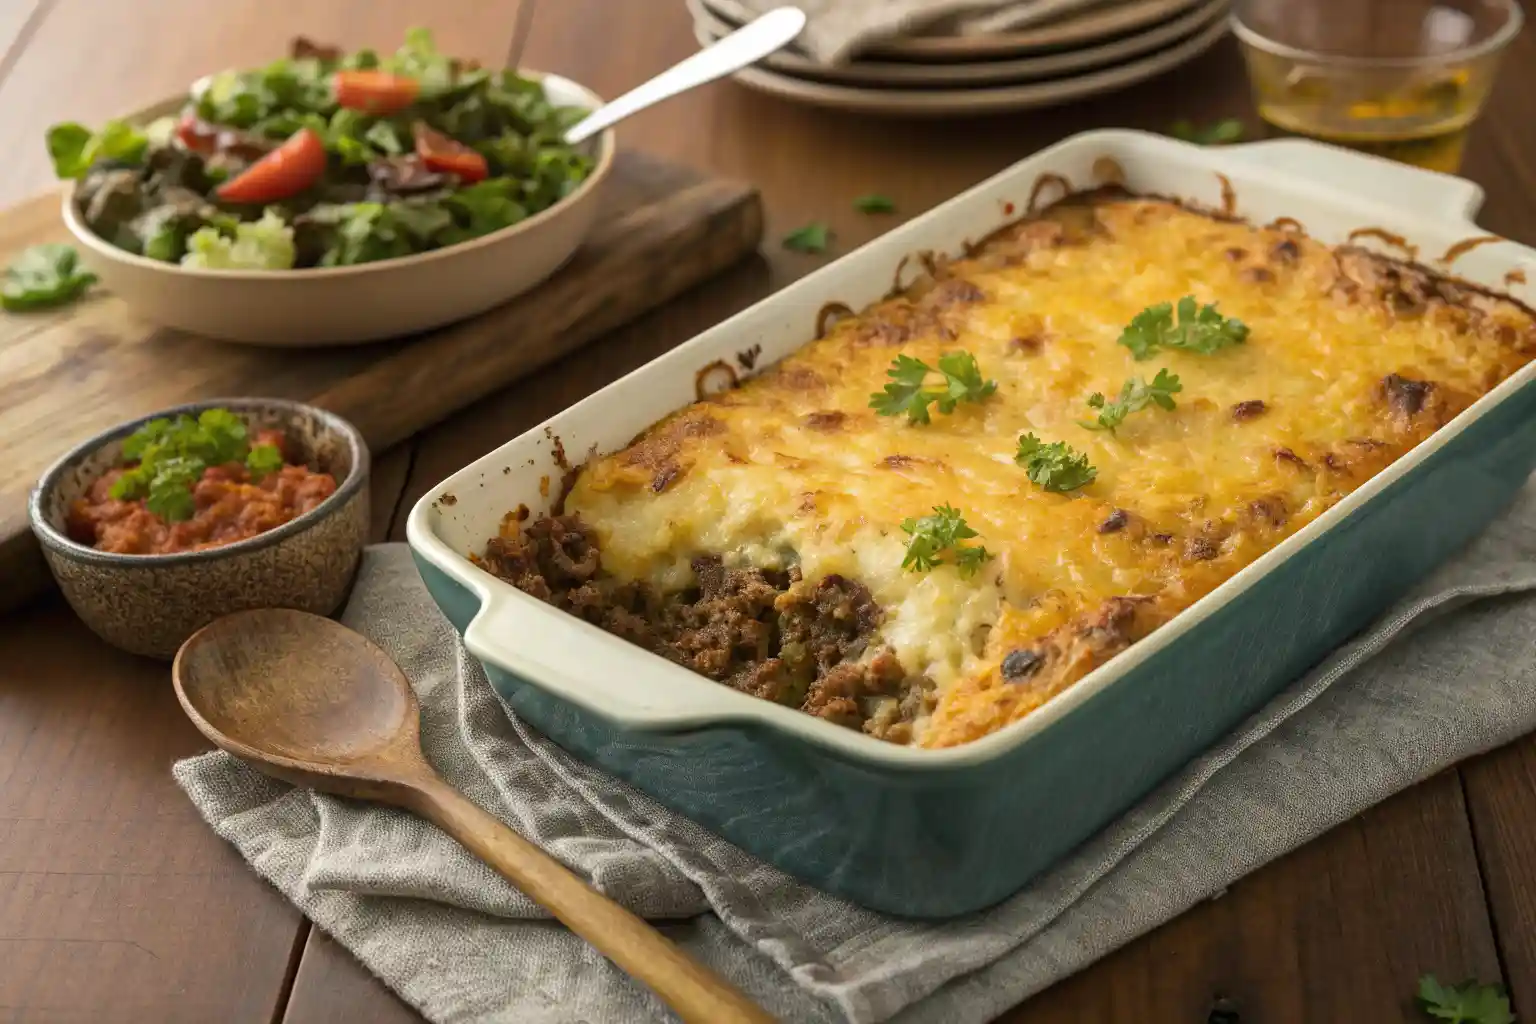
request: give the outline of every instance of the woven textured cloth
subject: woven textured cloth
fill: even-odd
[[[433,605],[402,545],[370,548],[343,619],[396,657],[420,696],[426,756],[453,785],[635,911],[652,919],[694,956],[732,979],[780,1019],[801,1024],[894,1020],[907,1024],[979,1024],[1207,898],[1261,865],[1452,763],[1536,729],[1536,487],[1528,485],[1511,509],[1454,562],[1119,820],[1025,890],[990,910],[952,921],[918,923],[885,917],[809,888],[566,754],[510,715]],[[652,997],[435,828],[403,812],[321,796],[270,780],[220,751],[178,762],[174,775],[212,826],[260,873],[434,1024],[603,1024],[672,1019]]]

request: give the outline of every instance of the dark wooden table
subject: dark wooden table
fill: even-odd
[[[170,762],[206,747],[178,710],[164,666],[119,654],[93,639],[55,599],[0,620],[0,1022],[385,1024],[419,1019],[260,880],[201,821],[169,777]],[[1227,998],[1245,1023],[1419,1021],[1410,998],[1420,973],[1505,982],[1523,1013],[1536,1016],[1536,740],[1531,737],[1434,777],[1244,879],[1221,898],[1197,908],[1004,1016],[1007,1022],[1205,1022],[1216,997]],[[986,120],[910,125],[798,108],[720,82],[626,123],[621,141],[759,183],[768,207],[769,241],[761,258],[380,457],[374,474],[375,539],[401,539],[404,511],[431,485],[480,454],[822,262],[780,250],[776,238],[811,218],[830,221],[841,252],[1038,148],[1081,129],[1125,125],[1164,129],[1174,118],[1252,117],[1236,50],[1229,41],[1186,68],[1130,91],[1065,108]],[[153,0],[0,0],[0,143],[0,202],[14,202],[50,182],[41,133],[57,119],[96,121],[175,91],[210,68],[265,60],[297,32],[354,45],[391,46],[408,25],[431,21],[445,47],[489,61],[505,53],[516,6],[479,0],[325,0]],[[694,49],[681,0],[568,0],[543,4],[525,63],[576,77],[611,97]],[[1536,136],[1528,101],[1536,91],[1536,34],[1528,32],[1508,56],[1491,109],[1473,134],[1464,172],[1487,188],[1484,226],[1526,242],[1536,241]],[[852,212],[851,198],[872,190],[897,198],[899,218],[867,218]]]

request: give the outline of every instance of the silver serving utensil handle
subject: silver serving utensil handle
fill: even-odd
[[[531,31],[537,0],[518,0],[512,39],[509,48],[509,52],[504,66],[515,72],[521,67],[521,57]]]
[[[682,61],[622,96],[604,105],[567,130],[563,141],[573,145],[585,141],[623,119],[654,104],[743,68],[778,50],[796,38],[806,23],[806,15],[798,8],[785,6],[772,10]]]

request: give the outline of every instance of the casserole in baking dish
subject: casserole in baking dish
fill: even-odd
[[[1038,155],[723,324],[455,475],[411,513],[409,535],[428,585],[511,705],[558,741],[807,881],[884,910],[928,916],[965,912],[1009,894],[1250,712],[1483,526],[1523,481],[1536,457],[1530,314],[1520,305],[1371,254],[1361,228],[1428,263],[1443,253],[1460,277],[1491,290],[1515,284],[1530,251],[1506,243],[1467,247],[1475,185],[1311,144],[1286,142],[1208,151],[1128,131],[1081,135]],[[938,252],[914,291],[833,324],[817,313],[837,302],[850,314],[881,298],[903,256]],[[1077,196],[1038,219],[998,232],[1045,182],[1085,191],[1110,180],[1130,191]],[[561,509],[549,508],[565,453],[593,450]],[[700,380],[762,375],[694,405]],[[1272,227],[1256,228],[1136,194],[1174,197]],[[603,632],[577,614],[640,641],[664,658]],[[954,402],[912,397],[946,384]]]
[[[1115,192],[1075,197],[999,232],[960,260],[930,259],[928,272],[901,294],[831,326],[823,336],[745,383],[700,400],[578,471],[559,515],[506,523],[479,563],[495,575],[688,668],[747,692],[892,741],[937,748],[970,741],[1022,718],[1304,526],[1536,356],[1536,326],[1524,308],[1351,246],[1327,247],[1285,223],[1265,229]]]

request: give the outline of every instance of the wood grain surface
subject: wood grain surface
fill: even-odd
[[[219,343],[138,320],[114,295],[99,294],[61,310],[0,318],[0,577],[9,581],[0,597],[0,610],[23,599],[45,579],[26,515],[26,496],[43,469],[72,444],[126,419],[183,402],[217,396],[259,394],[313,401],[352,420],[375,449],[387,447],[701,281],[757,250],[763,226],[755,190],[631,151],[620,153],[604,191],[599,226],[569,263],[537,290],[470,320],[400,342],[297,351]],[[0,215],[0,256],[7,257],[27,245],[68,238],[58,219],[58,196],[48,193]]]
[[[195,816],[168,776],[169,760],[200,745],[174,708],[164,672],[96,645],[61,607],[46,603],[0,620],[0,1022],[287,1022],[291,1024],[398,1024],[421,1019],[270,891]],[[1220,997],[1248,1024],[1414,1021],[1408,999],[1419,972],[1508,983],[1523,1017],[1536,1015],[1536,747],[1530,737],[1399,795],[1003,1016],[1011,1024],[1204,1024]],[[761,186],[770,242],[763,254],[408,440],[380,458],[375,473],[376,536],[400,536],[408,504],[463,464],[699,330],[826,261],[770,244],[808,219],[828,220],[836,234],[833,257],[1032,151],[1076,131],[1117,124],[1163,130],[1175,119],[1253,118],[1237,50],[1228,42],[1186,68],[1129,92],[1025,116],[931,124],[874,121],[791,106],[721,82],[641,115],[621,128],[621,143]],[[296,31],[385,46],[406,26],[429,17],[447,46],[490,60],[507,46],[514,4],[442,0],[428,8],[398,0],[331,0],[324,4],[227,0],[216,8],[181,0],[135,5],[88,0],[38,0],[44,14],[20,18],[22,41],[0,60],[0,135],[15,156],[0,168],[0,202],[13,202],[48,182],[39,137],[48,123],[68,117],[96,120],[174,89],[212,65],[259,59]],[[681,0],[544,0],[526,62],[575,77],[611,97],[693,49]],[[1536,243],[1536,133],[1530,129],[1529,98],[1536,90],[1536,40],[1529,29],[1510,52],[1485,118],[1473,131],[1464,172],[1487,189],[1484,227]],[[897,199],[898,215],[868,218],[851,210],[851,198],[873,190]]]

